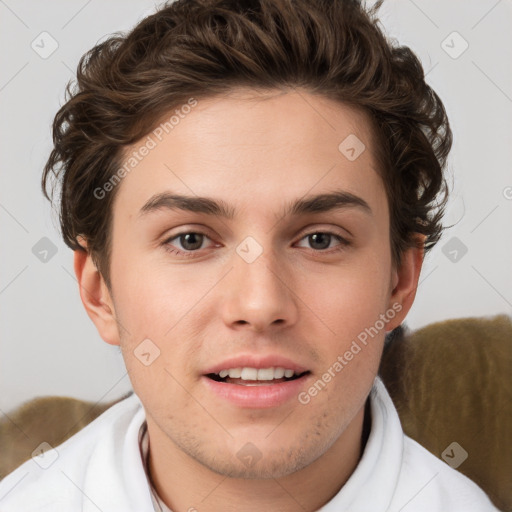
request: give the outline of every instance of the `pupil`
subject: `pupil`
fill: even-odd
[[[330,241],[330,235],[326,233],[315,233],[308,236],[313,247],[315,243],[321,243],[319,244],[323,247],[316,247],[319,249],[324,249],[328,248]],[[323,241],[324,243],[321,242]]]
[[[180,241],[183,247],[187,250],[192,250],[200,248],[202,244],[202,235],[198,233],[187,233],[180,236]],[[188,243],[190,245],[187,247]]]

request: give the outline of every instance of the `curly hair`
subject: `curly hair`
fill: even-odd
[[[45,166],[42,178],[43,194],[52,201],[56,185],[60,186],[60,226],[65,243],[74,250],[84,250],[79,239],[84,238],[93,260],[110,288],[109,262],[111,253],[112,208],[118,186],[101,198],[93,192],[111,179],[122,164],[126,148],[149,133],[162,118],[162,113],[171,111],[193,98],[200,99],[227,93],[237,87],[286,90],[298,87],[357,108],[367,113],[377,142],[375,150],[390,209],[390,241],[393,263],[399,266],[404,250],[419,244],[427,251],[438,241],[444,228],[441,224],[448,195],[444,171],[452,142],[452,134],[444,107],[439,97],[427,83],[420,61],[408,47],[398,45],[383,34],[376,15],[384,0],[378,0],[370,10],[358,0],[179,0],[163,5],[156,13],[145,18],[127,34],[115,33],[83,55],[78,65],[76,81],[67,84],[65,103],[56,114],[53,124],[53,149]]]

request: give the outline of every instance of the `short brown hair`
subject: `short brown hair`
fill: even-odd
[[[298,87],[360,109],[368,114],[378,143],[375,149],[390,208],[390,241],[394,265],[399,265],[404,250],[418,243],[413,233],[424,233],[426,251],[437,242],[443,229],[441,222],[448,194],[443,172],[452,143],[452,135],[444,107],[439,97],[425,81],[424,71],[417,57],[408,47],[397,46],[386,38],[375,15],[384,0],[379,0],[372,9],[365,9],[358,0],[180,0],[165,5],[154,14],[144,19],[127,35],[116,34],[94,47],[82,57],[78,66],[76,83],[67,85],[66,102],[56,114],[53,125],[54,147],[45,166],[42,181],[43,192],[48,199],[49,180],[60,184],[60,224],[65,243],[74,250],[81,248],[77,238],[83,235],[95,263],[110,289],[109,265],[111,250],[112,207],[117,187],[101,200],[93,192],[108,181],[121,166],[124,149],[149,133],[165,113],[187,102],[191,97],[198,99],[224,94],[240,86],[258,89],[285,89]]]

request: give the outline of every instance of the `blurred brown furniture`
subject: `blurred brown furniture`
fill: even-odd
[[[469,455],[456,469],[477,483],[489,496],[498,509],[512,511],[512,319],[504,314],[489,318],[471,318],[455,319],[431,324],[410,334],[403,332],[390,341],[385,347],[379,372],[397,409],[405,433],[438,457],[449,463],[452,450],[444,451],[455,441]]]

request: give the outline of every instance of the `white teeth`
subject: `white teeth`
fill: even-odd
[[[295,373],[294,370],[277,367],[264,368],[258,369],[250,367],[225,369],[221,370],[218,374],[221,379],[226,377],[245,380],[251,380],[270,381],[276,379],[280,379],[284,377],[289,378],[293,377]]]
[[[277,379],[283,378],[285,374],[285,369],[281,367],[279,367],[274,369],[274,378]]]
[[[235,368],[233,369],[227,370],[230,378],[241,378],[242,368]]]
[[[244,367],[241,372],[241,379],[244,380],[258,380],[258,370],[254,368],[250,368]]]
[[[260,380],[273,380],[274,376],[274,373],[273,368],[268,368],[266,369],[259,369],[257,373],[257,379]]]

